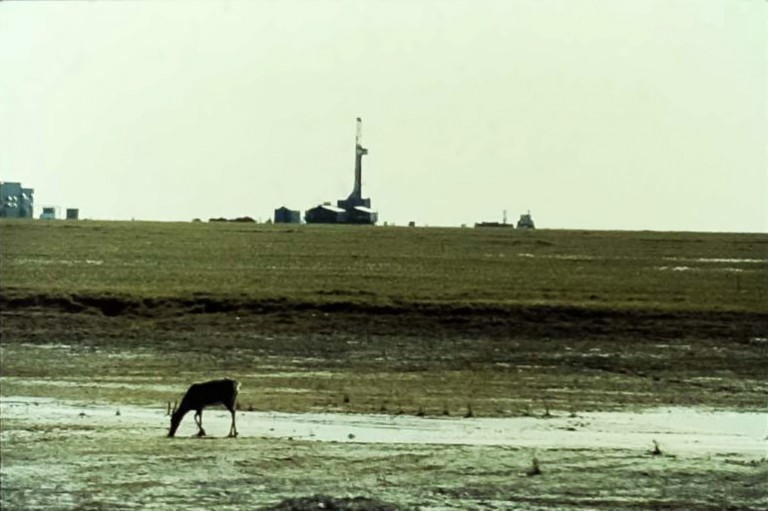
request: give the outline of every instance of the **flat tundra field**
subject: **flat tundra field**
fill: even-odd
[[[561,509],[766,509],[768,494],[768,236],[760,234],[682,233],[273,225],[239,223],[53,222],[0,221],[2,259],[0,412],[2,452],[0,504],[4,510],[93,509],[346,510]],[[190,413],[174,439],[167,438],[169,404],[177,403],[190,383],[226,376],[240,380],[237,439],[228,439],[229,415],[223,408],[205,409],[207,437],[199,439]]]

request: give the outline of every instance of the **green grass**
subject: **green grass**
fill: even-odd
[[[1,221],[3,294],[7,297],[86,295],[114,295],[140,299],[189,298],[205,295],[223,299],[254,300],[284,299],[300,303],[322,303],[338,301],[369,304],[394,304],[429,303],[478,306],[532,304],[654,309],[768,311],[768,236],[759,234],[625,232],[435,228],[412,228],[353,226],[282,226],[243,224],[120,222],[8,221]]]
[[[558,412],[674,405],[701,405],[747,409],[764,407],[766,374],[764,328],[768,310],[768,237],[763,234],[739,234],[411,228],[356,226],[279,226],[244,224],[2,221],[0,227],[2,239],[3,395],[86,397],[117,402],[164,403],[188,384],[224,372],[244,381],[243,405],[285,411],[320,410],[462,416],[470,407],[477,416],[539,415],[548,408]],[[106,296],[141,302],[128,312],[108,310]],[[206,300],[234,307],[217,309],[228,314],[198,314]],[[63,296],[64,307],[46,299]]]

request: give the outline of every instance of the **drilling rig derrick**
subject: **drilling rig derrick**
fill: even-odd
[[[371,210],[371,199],[362,197],[362,157],[368,154],[368,149],[362,146],[362,121],[359,116],[356,120],[355,165],[355,178],[353,190],[346,199],[337,200],[337,207],[332,207],[327,203],[307,211],[304,218],[309,223],[336,223],[359,224],[375,224],[379,218],[377,212]]]
[[[353,190],[347,199],[337,200],[338,207],[348,210],[357,207],[361,207],[370,208],[370,198],[362,198],[362,157],[368,154],[368,149],[362,146],[362,120],[358,116],[356,126],[355,162],[355,178]]]

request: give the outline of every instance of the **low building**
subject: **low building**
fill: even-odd
[[[0,217],[11,218],[33,218],[33,210],[34,202],[33,197],[34,193],[34,189],[30,188],[23,188],[20,182],[0,182]]]
[[[43,207],[39,218],[43,220],[55,220],[57,217],[56,212],[56,208],[54,207]]]
[[[514,228],[514,225],[512,224],[496,222],[478,222],[474,224],[476,228],[481,228],[490,227],[495,228],[499,227],[508,228]]]
[[[328,204],[322,204],[310,209],[305,212],[305,219],[306,223],[325,223],[329,224],[346,223],[347,213],[344,209]]]
[[[66,211],[66,219],[69,220],[78,220],[79,218],[79,209],[75,208],[67,208]]]
[[[296,210],[292,210],[284,206],[281,207],[274,210],[274,223],[282,223],[297,224],[301,223],[301,215],[300,211]]]
[[[346,220],[347,223],[358,224],[376,224],[379,214],[368,207],[362,206],[356,206],[347,211]]]

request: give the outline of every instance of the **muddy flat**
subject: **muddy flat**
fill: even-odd
[[[498,509],[764,509],[768,504],[768,463],[764,375],[765,344],[761,337],[730,341],[703,336],[644,339],[645,333],[616,342],[610,335],[547,339],[456,327],[423,329],[418,320],[383,333],[343,317],[307,316],[317,328],[302,330],[273,318],[219,314],[166,319],[119,317],[33,310],[3,313],[5,339],[0,348],[4,372],[0,380],[3,510],[83,509],[232,510],[268,508],[321,494],[334,499],[368,498],[403,510]],[[227,374],[243,382],[237,419],[240,438],[228,440],[229,414],[222,409],[206,410],[203,421],[209,436],[198,439],[191,415],[186,417],[176,439],[167,439],[167,406],[178,400],[191,382]],[[397,325],[385,317],[371,321]]]
[[[737,412],[683,408],[667,408],[634,412],[598,412],[546,417],[486,418],[448,418],[322,413],[238,412],[238,442],[248,438],[267,438],[363,444],[391,444],[493,446],[551,449],[645,449],[658,444],[672,447],[677,454],[729,454],[762,457],[768,456],[768,413]],[[0,401],[0,410],[6,425],[17,425],[27,428],[54,426],[65,428],[99,430],[131,427],[154,432],[161,437],[167,430],[169,420],[167,410],[133,406],[120,406],[9,395]],[[216,432],[229,432],[230,416],[225,410],[214,408],[205,413],[205,426],[216,438]],[[187,420],[177,433],[181,437],[196,437],[197,429],[192,420]]]
[[[4,458],[2,496],[5,509],[194,509],[215,505],[219,510],[253,509],[300,495],[373,496],[408,509],[656,509],[660,507],[681,509],[758,508],[768,503],[763,486],[766,473],[768,415],[679,408],[640,412],[585,413],[580,415],[531,418],[436,418],[343,414],[238,413],[239,438],[225,438],[230,418],[223,409],[204,413],[204,424],[211,437],[198,438],[190,416],[175,439],[164,438],[169,420],[165,409],[6,395],[2,400]],[[542,474],[530,475],[534,457]]]

